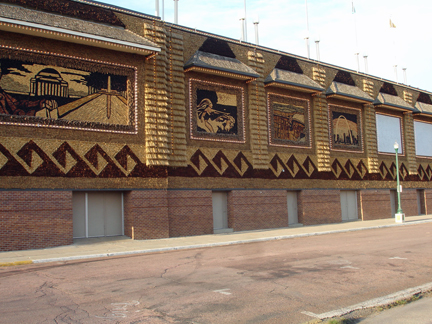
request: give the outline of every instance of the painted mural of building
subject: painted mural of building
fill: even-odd
[[[0,251],[39,248],[71,244],[74,238],[123,235],[136,239],[151,239],[272,228],[394,217],[396,201],[396,170],[393,142],[400,143],[399,167],[403,188],[402,207],[406,215],[426,214],[432,210],[432,143],[426,139],[432,135],[432,93],[323,63],[164,22],[155,17],[87,0],[59,0],[56,7],[46,1],[2,0],[0,4],[0,184]]]

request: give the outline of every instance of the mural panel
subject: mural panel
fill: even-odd
[[[272,94],[268,94],[268,104],[270,136],[270,144],[282,146],[290,146],[311,147],[310,132],[310,107],[309,100],[305,99]]]
[[[136,68],[128,66],[112,64],[105,62],[75,58],[59,55],[45,55],[30,51],[13,51],[0,49],[0,123],[14,123],[32,125],[44,125],[52,127],[81,128],[93,130],[120,132],[136,132],[136,109],[135,98]]]
[[[244,143],[244,92],[242,87],[230,86],[211,82],[189,79],[190,97],[190,134],[192,139],[197,139],[219,141]]]
[[[363,152],[361,117],[361,111],[358,109],[350,109],[345,107],[330,105],[329,107],[331,143],[333,149],[353,151]]]

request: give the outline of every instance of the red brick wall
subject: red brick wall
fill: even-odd
[[[420,214],[424,215],[427,214],[426,209],[426,201],[425,190],[421,189],[419,189],[420,205]]]
[[[428,214],[432,214],[432,189],[425,189],[425,201],[426,209],[425,213]]]
[[[281,190],[234,190],[228,193],[228,226],[236,231],[262,229],[288,227],[287,191]]]
[[[416,189],[406,189],[404,188],[401,194],[401,207],[405,216],[415,216],[419,214],[418,212],[417,191]]]
[[[373,220],[378,219],[391,218],[395,216],[392,215],[391,204],[390,191],[385,189],[381,190],[361,190],[360,194],[362,203],[363,213],[363,220]]]
[[[301,190],[298,195],[298,213],[299,223],[306,225],[333,223],[343,222],[342,221],[340,195],[340,190]]]
[[[125,235],[132,237],[135,239],[152,239],[165,238],[169,237],[168,203],[166,190],[146,190],[138,191],[125,192],[124,197],[124,223]]]
[[[52,247],[71,244],[73,243],[73,232],[72,191],[2,191],[0,201],[0,251],[7,251],[33,249]]]
[[[169,233],[170,237],[190,236],[194,235],[213,234],[213,220],[212,197],[212,191],[208,190],[170,190],[168,194],[169,226]]]

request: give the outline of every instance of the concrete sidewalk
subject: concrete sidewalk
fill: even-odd
[[[63,261],[125,255],[159,252],[176,250],[218,246],[246,243],[320,235],[352,231],[399,226],[406,226],[432,222],[432,215],[417,216],[407,217],[404,223],[395,223],[394,218],[366,221],[360,221],[332,224],[274,229],[237,232],[220,234],[148,240],[133,240],[125,236],[108,238],[76,239],[72,245],[52,248],[5,252],[0,252],[0,266],[8,266],[22,264]]]
[[[359,323],[366,324],[380,324],[384,323],[401,324],[432,324],[432,297],[427,297],[421,299],[417,301],[412,302],[406,305],[400,306],[384,311],[373,316],[360,321]]]

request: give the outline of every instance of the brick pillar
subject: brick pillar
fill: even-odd
[[[390,193],[388,189],[376,190],[375,188],[370,190],[361,190],[360,192],[362,204],[363,220],[373,220],[378,219],[389,218],[393,217],[392,213],[391,204]]]
[[[213,232],[213,217],[212,194],[212,190],[170,190],[168,193],[169,228],[169,233],[170,237],[176,237],[197,235],[212,234]]]
[[[125,235],[126,235],[134,239],[150,239],[169,238],[168,204],[167,195],[167,190],[136,190],[124,193],[124,221]]]
[[[340,197],[340,190],[301,190],[298,195],[298,222],[304,225],[310,225],[342,222],[341,204]]]
[[[228,203],[229,225],[235,231],[288,227],[287,191],[283,190],[232,190],[228,196]]]

